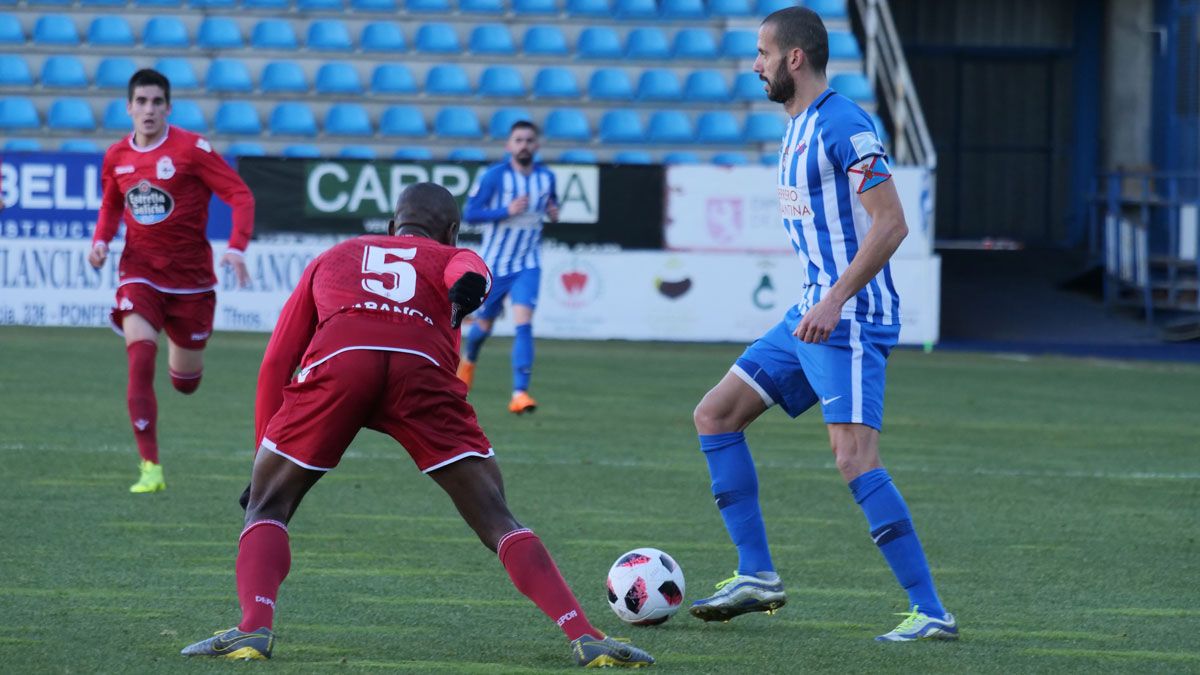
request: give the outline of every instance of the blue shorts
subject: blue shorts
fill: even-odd
[[[897,344],[900,326],[888,326],[842,319],[826,342],[817,344],[804,343],[792,334],[797,321],[787,321],[795,317],[790,315],[749,346],[730,370],[758,392],[768,407],[778,403],[790,416],[796,417],[820,401],[825,423],[858,423],[880,430],[882,424],[886,360],[892,348]]]
[[[474,315],[478,318],[486,320],[495,319],[501,311],[504,299],[510,295],[512,303],[536,308],[540,284],[541,272],[540,268],[528,268],[512,274],[493,278],[491,291],[484,303]]]

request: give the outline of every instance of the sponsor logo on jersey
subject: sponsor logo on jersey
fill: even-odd
[[[777,193],[782,217],[786,219],[794,219],[811,218],[813,213],[807,200],[801,192],[795,187],[782,185],[777,187]]]
[[[174,205],[174,199],[168,192],[146,180],[142,180],[126,193],[126,205],[136,221],[143,225],[154,225],[167,219],[173,211]]]
[[[130,165],[124,165],[114,168],[114,175],[122,175],[132,173],[136,170],[134,166]]]
[[[212,149],[210,143],[206,139],[202,138],[198,138],[196,142],[196,147],[206,152],[211,153]]]
[[[205,340],[211,336],[211,331],[206,331],[198,333],[193,333],[189,336],[191,340],[196,341]]]
[[[176,170],[171,158],[168,156],[163,156],[158,161],[156,165],[156,175],[159,180],[166,180],[172,178],[175,174]]]

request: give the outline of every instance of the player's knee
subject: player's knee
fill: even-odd
[[[872,469],[880,466],[877,452],[867,445],[860,443],[851,435],[834,438],[833,449],[836,467],[845,480],[850,481]]]
[[[726,433],[738,430],[730,412],[722,409],[706,398],[699,403],[693,413],[693,421],[698,434],[704,435]]]
[[[194,393],[198,388],[200,384],[202,376],[202,371],[198,371],[194,373],[180,373],[172,369],[170,372],[170,376],[173,387],[178,391],[186,395]]]

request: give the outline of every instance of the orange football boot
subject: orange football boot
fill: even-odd
[[[527,392],[522,391],[514,393],[509,405],[509,411],[514,414],[520,415],[528,413],[533,413],[537,407],[537,403]]]
[[[464,359],[461,361],[457,371],[457,377],[466,384],[467,388],[470,389],[473,385],[475,370],[475,364]]]

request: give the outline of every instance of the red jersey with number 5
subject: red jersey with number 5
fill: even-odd
[[[254,198],[238,174],[215,152],[204,137],[177,127],[168,126],[162,139],[152,147],[135,146],[132,134],[109,147],[104,157],[102,168],[103,199],[93,241],[108,243],[116,235],[122,215],[126,224],[125,246],[120,261],[120,284],[146,283],[162,291],[180,293],[204,292],[215,288],[217,280],[213,268],[213,254],[206,235],[209,203],[214,192],[232,207],[233,218],[229,249],[243,252],[252,233],[254,216]]]
[[[341,242],[311,261],[283,309],[268,345],[259,376],[256,409],[257,440],[261,441],[266,424],[282,403],[282,392],[298,366],[301,370],[298,377],[305,377],[308,370],[342,352],[361,349],[405,352],[417,355],[453,372],[458,367],[460,331],[450,327],[449,288],[468,271],[485,276],[490,290],[490,272],[481,258],[472,251],[445,245],[428,238],[413,236],[368,235]]]

